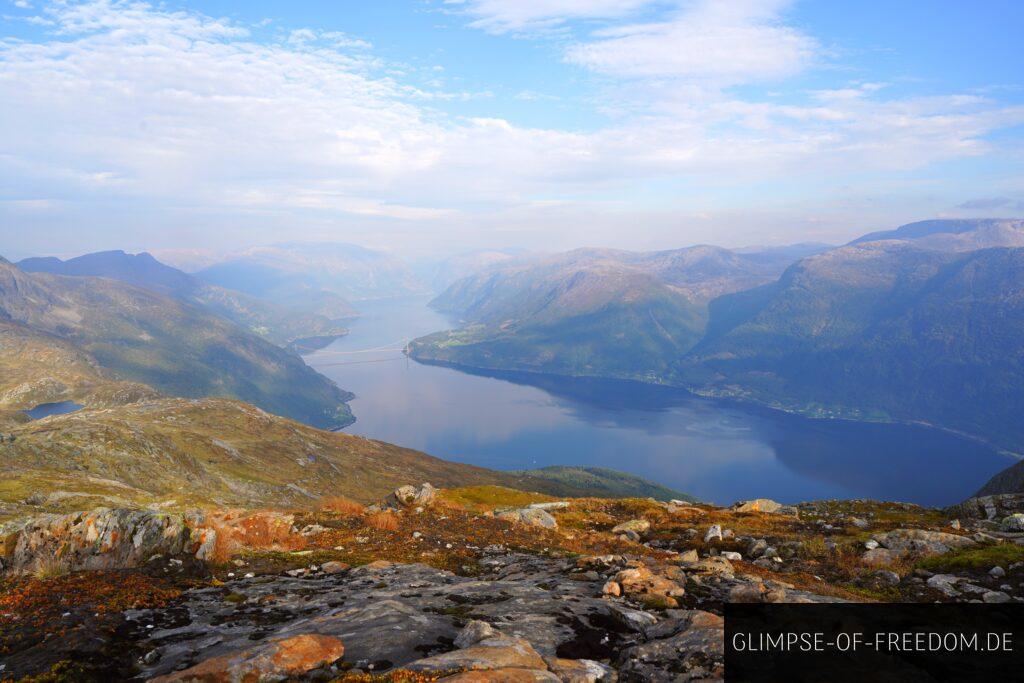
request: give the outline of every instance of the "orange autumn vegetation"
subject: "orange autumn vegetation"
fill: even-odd
[[[354,516],[361,515],[365,510],[364,505],[343,496],[324,497],[319,506],[321,509],[337,513],[343,516]]]
[[[306,538],[293,531],[293,520],[290,516],[268,511],[227,510],[211,514],[206,517],[205,526],[216,533],[215,544],[211,559],[217,562],[225,562],[243,548],[252,549],[289,551],[300,550],[306,546]]]
[[[390,512],[380,512],[369,515],[366,519],[366,525],[372,528],[383,531],[397,531],[400,525],[398,516]]]

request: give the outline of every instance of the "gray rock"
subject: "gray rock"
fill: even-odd
[[[963,536],[942,532],[918,529],[898,529],[893,531],[875,536],[875,540],[887,549],[902,552],[911,552],[925,554],[944,554],[955,548],[960,549],[976,546],[976,540]]]
[[[879,542],[873,539],[869,539],[864,545],[867,550],[873,550],[879,547]]]
[[[1006,593],[1001,591],[987,591],[981,596],[984,603],[1004,603],[1009,602],[1013,599]]]
[[[722,540],[722,531],[720,525],[715,524],[710,526],[704,537],[704,542],[707,543],[716,540]]]
[[[544,510],[536,508],[521,508],[523,509],[508,510],[495,513],[497,518],[522,524],[544,528],[553,529],[557,528],[557,522],[554,517]]]
[[[465,648],[476,644],[485,639],[495,636],[497,632],[489,623],[478,620],[470,620],[455,639],[454,643],[457,648]]]
[[[989,575],[996,579],[1004,577],[1006,575],[1006,571],[1000,566],[996,566],[989,570]]]
[[[900,581],[899,575],[892,571],[888,570],[879,570],[872,575],[886,585],[894,586],[899,585]]]
[[[958,576],[946,574],[936,574],[929,578],[926,582],[928,586],[941,592],[948,597],[958,597],[961,593],[955,586],[962,580]]]
[[[650,529],[651,525],[649,521],[641,519],[634,519],[617,525],[611,529],[611,533],[616,534],[624,533],[628,531],[640,535],[644,533]]]
[[[1020,532],[1024,531],[1024,513],[1017,513],[1006,516],[1000,523],[1000,528],[1002,531],[1013,532]]]

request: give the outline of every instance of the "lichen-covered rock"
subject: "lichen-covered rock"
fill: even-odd
[[[65,572],[86,569],[120,569],[141,566],[154,556],[190,555],[199,560],[223,559],[223,555],[244,547],[252,547],[294,550],[304,546],[306,540],[293,529],[294,517],[280,512],[230,510],[207,514],[198,512],[173,514],[149,510],[98,508],[90,511],[63,515],[44,514],[7,527],[0,535],[5,540],[1,547],[0,569],[13,572],[30,572],[41,566],[58,567]]]
[[[942,532],[919,529],[897,529],[874,537],[881,545],[887,549],[898,552],[910,552],[924,554],[944,554],[955,548],[960,549],[972,547],[976,545],[975,541],[968,537]]]
[[[273,639],[249,649],[208,659],[193,667],[152,679],[149,683],[233,683],[247,681],[271,682],[284,680],[303,675],[333,663],[344,655],[344,646],[341,640],[335,637],[316,634],[303,634],[285,638]]]
[[[66,515],[46,514],[27,520],[4,534],[6,541],[0,549],[4,551],[3,566],[7,572],[30,572],[41,566],[58,566],[65,571],[84,569],[109,569],[139,566],[154,555],[195,554],[210,545],[210,535],[195,530],[184,516],[149,511],[100,508],[91,511]]]
[[[998,519],[1019,512],[1024,512],[1024,493],[1011,493],[977,497],[970,498],[945,510],[950,516],[971,519]]]
[[[1011,532],[1024,532],[1024,513],[1015,513],[1004,517],[1000,524],[1001,530]]]
[[[550,529],[554,529],[558,527],[557,522],[554,517],[544,510],[535,508],[524,508],[520,509],[508,510],[495,513],[497,518],[518,523]]]
[[[649,530],[652,524],[649,521],[641,519],[634,519],[617,525],[611,529],[611,533],[615,534],[619,534],[627,532],[632,532],[641,535]]]

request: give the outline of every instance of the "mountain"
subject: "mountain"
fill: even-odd
[[[39,273],[29,274],[7,263],[0,265],[0,320],[73,344],[114,377],[146,384],[165,394],[188,397],[227,396],[247,400],[271,412],[323,427],[338,427],[353,421],[345,402],[352,396],[304,364],[299,358],[207,310],[166,295],[107,278],[61,276]]]
[[[108,251],[89,254],[66,260],[50,257],[24,259],[17,264],[25,272],[38,272],[69,276],[93,276],[110,278],[172,296],[187,302],[202,306],[279,345],[304,350],[321,346],[347,333],[344,327],[328,317],[273,304],[232,290],[207,284],[175,268],[165,265],[148,253],[128,254],[123,251]],[[353,316],[355,312],[347,308],[340,318]]]
[[[671,369],[671,364],[701,339],[707,319],[707,303],[716,296],[770,282],[792,261],[787,253],[739,253],[717,247],[699,246],[682,249],[646,253],[604,249],[582,249],[552,256],[517,258],[456,282],[431,303],[436,309],[460,316],[468,323],[463,329],[435,334],[413,341],[409,351],[415,358],[487,368],[626,378],[658,381]]]
[[[430,289],[418,279],[406,263],[390,255],[351,244],[333,243],[289,243],[251,248],[198,271],[195,275],[204,282],[239,291],[280,304],[296,306],[334,318],[338,316],[338,307],[346,300],[374,299],[427,293]]]
[[[909,240],[914,242],[918,247],[946,251],[970,251],[992,247],[1024,247],[1024,220],[1016,219],[990,219],[942,219],[922,221],[904,225],[894,230],[870,233],[855,240],[850,244],[860,244],[868,242],[886,240]]]
[[[0,505],[15,514],[23,500],[32,499],[54,511],[101,505],[160,505],[180,509],[206,505],[293,508],[307,507],[325,497],[342,495],[369,502],[410,481],[429,481],[438,486],[465,486],[493,484],[560,495],[585,495],[584,487],[530,473],[505,473],[441,460],[416,451],[373,440],[315,429],[262,411],[238,401],[221,399],[167,399],[148,399],[107,409],[91,409],[3,428],[14,440],[2,446]],[[630,486],[654,485],[630,477]]]
[[[776,283],[713,301],[707,335],[674,369],[670,379],[706,394],[743,398],[814,415],[921,421],[982,437],[1010,450],[1024,449],[1024,425],[1018,417],[1024,406],[1024,249],[996,248],[963,253],[922,249],[905,239],[858,243],[803,260],[788,269]]]
[[[476,274],[484,270],[509,261],[526,253],[521,250],[507,249],[505,250],[476,250],[451,256],[441,259],[432,259],[413,264],[414,271],[421,281],[427,284],[433,293],[440,293],[457,281]]]

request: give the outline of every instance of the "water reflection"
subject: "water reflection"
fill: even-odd
[[[500,469],[532,468],[558,464],[600,466],[624,470],[710,501],[725,503],[749,497],[771,497],[785,502],[831,497],[872,497],[941,505],[963,499],[1011,461],[979,443],[925,427],[810,420],[766,410],[702,399],[677,389],[610,380],[562,378],[522,373],[466,371],[409,361],[396,350],[407,339],[451,326],[450,321],[426,307],[426,299],[419,298],[363,304],[364,317],[353,324],[351,335],[306,358],[309,363],[358,396],[351,405],[358,421],[346,431],[419,449],[444,458]]]

